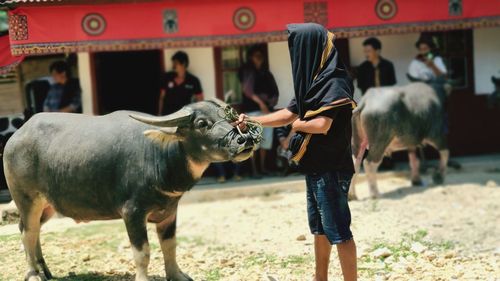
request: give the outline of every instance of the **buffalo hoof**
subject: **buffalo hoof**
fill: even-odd
[[[423,181],[421,179],[417,179],[415,180],[411,180],[411,183],[413,187],[423,187],[424,185]]]
[[[186,274],[181,271],[179,271],[173,276],[169,276],[167,279],[167,281],[193,281],[193,279]]]
[[[433,174],[433,183],[436,185],[440,185],[444,183],[444,178],[442,174],[438,172],[437,172]]]
[[[27,281],[46,281],[48,280],[43,273],[39,273],[34,271],[31,271],[27,273],[24,280]]]
[[[38,264],[40,265],[42,269],[46,279],[49,280],[53,279],[52,273],[50,271],[44,260],[43,260]]]

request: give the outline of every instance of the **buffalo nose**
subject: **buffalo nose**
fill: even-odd
[[[244,137],[240,136],[239,138],[238,136],[237,143],[241,145],[241,144],[245,143],[246,139]]]

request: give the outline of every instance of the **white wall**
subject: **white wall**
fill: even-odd
[[[394,64],[397,82],[398,85],[403,85],[409,82],[406,76],[408,67],[411,61],[415,56],[417,51],[414,44],[418,39],[420,33],[412,33],[408,34],[398,35],[376,36],[382,42],[382,51],[381,53],[383,57],[389,60]],[[360,64],[365,60],[362,43],[368,37],[362,37],[356,38],[349,39],[349,49],[351,66],[356,66]],[[360,93],[359,89],[356,88],[355,96],[359,97]]]
[[[81,94],[82,102],[82,109],[84,114],[93,115],[94,110],[93,105],[93,100],[91,73],[90,58],[90,54],[87,52],[79,52],[78,55],[78,71],[81,89],[82,89],[82,96]]]
[[[491,94],[494,90],[494,86],[491,80],[491,76],[500,77],[500,27],[494,28],[476,29],[473,31],[474,67],[475,93],[479,94]]]
[[[170,71],[172,68],[171,58],[173,54],[179,50],[181,50],[187,53],[189,57],[189,64],[188,71],[199,78],[200,82],[201,82],[205,99],[209,98],[216,97],[216,87],[215,64],[213,54],[213,47],[204,47],[202,48],[194,48],[172,49],[165,49],[164,52],[165,67],[166,71]]]
[[[294,95],[294,89],[291,64],[287,41],[282,42],[274,42],[268,44],[268,51],[270,70],[274,76],[277,83],[280,95],[278,103],[277,108],[281,108],[286,107]]]

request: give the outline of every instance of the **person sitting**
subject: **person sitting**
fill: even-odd
[[[411,81],[422,81],[427,83],[433,87],[438,95],[442,103],[444,104],[446,97],[446,92],[444,86],[446,82],[447,69],[445,65],[442,57],[438,54],[436,46],[431,38],[427,36],[420,36],[419,40],[415,44],[419,54],[411,61],[408,70],[408,76]]]
[[[56,61],[50,65],[49,69],[54,83],[51,84],[47,95],[44,101],[43,108],[43,112],[58,112],[81,113],[81,90],[79,80],[71,77],[71,73],[69,65],[64,61]]]

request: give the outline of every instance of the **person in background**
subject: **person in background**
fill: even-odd
[[[357,83],[358,87],[361,91],[362,95],[370,88],[374,87],[389,86],[395,85],[397,83],[393,63],[382,57],[381,54],[382,44],[376,37],[367,38],[363,43],[363,49],[366,59],[357,69]],[[395,166],[392,158],[388,157],[384,157],[379,169],[391,169]]]
[[[195,101],[203,101],[203,93],[201,84],[198,78],[187,71],[189,64],[189,57],[184,51],[178,51],[171,58],[173,67],[173,71],[168,72],[164,74],[158,105],[158,115],[167,115],[176,112],[184,106],[193,102],[193,97]]]
[[[418,51],[417,55],[411,62],[408,69],[408,78],[412,81],[421,81],[430,85],[435,91],[441,103],[443,111],[444,129],[443,133],[447,135],[449,132],[449,128],[447,110],[448,94],[450,90],[445,90],[446,87],[451,88],[451,86],[447,85],[447,69],[443,59],[439,54],[437,47],[430,36],[426,36],[423,33],[415,44]],[[410,164],[419,162],[416,151],[409,151]],[[456,160],[449,159],[448,166],[459,170],[462,166]],[[417,186],[423,185],[423,182],[420,181],[416,182],[411,183]]]
[[[445,78],[447,71],[446,67],[442,58],[437,52],[436,47],[434,43],[430,37],[425,36],[421,36],[415,44],[416,49],[417,48],[418,52],[417,56],[412,60],[409,66],[408,73],[412,78],[423,81],[430,81],[435,80],[441,78]]]
[[[371,87],[391,86],[396,84],[396,78],[393,63],[381,56],[382,43],[376,38],[372,37],[367,39],[363,43],[363,47],[366,60],[357,69],[357,81],[358,87],[363,95]]]
[[[251,117],[241,114],[235,125],[246,131],[246,120],[253,120],[259,122],[264,126],[278,127],[290,124],[296,133],[292,138],[291,147],[296,162],[300,171],[306,174],[307,198],[307,209],[310,231],[314,235],[315,269],[314,281],[327,281],[332,244],[336,245],[343,275],[345,281],[357,281],[357,264],[356,247],[350,227],[351,217],[347,196],[354,169],[350,140],[352,135],[351,118],[354,104],[353,97],[354,88],[351,79],[334,46],[335,35],[320,25],[309,23],[307,24],[288,24],[288,43],[291,59],[295,96],[286,108],[265,115]]]
[[[242,109],[247,115],[252,116],[259,115],[272,112],[277,103],[279,95],[278,88],[273,75],[269,70],[269,66],[264,53],[257,45],[248,50],[247,57],[247,63],[240,69],[239,74],[240,81],[242,85],[243,97]],[[265,128],[263,132],[263,140],[260,145],[259,155],[260,163],[260,172],[267,175],[266,160],[266,152],[272,148],[273,140],[273,128]],[[253,176],[258,176],[257,168],[255,163],[255,159],[252,157]]]
[[[274,130],[279,144],[277,148],[277,154],[276,152],[277,157],[276,162],[277,167],[280,168],[283,174],[281,175],[286,176],[289,171],[289,160],[292,156],[289,147],[290,140],[295,133],[292,129],[291,124],[286,126],[278,127]]]
[[[71,77],[71,73],[69,65],[64,61],[55,61],[50,65],[49,70],[52,76],[53,82],[50,86],[47,96],[44,101],[43,108],[43,112],[56,112],[79,113],[81,112],[81,90],[79,80]]]

